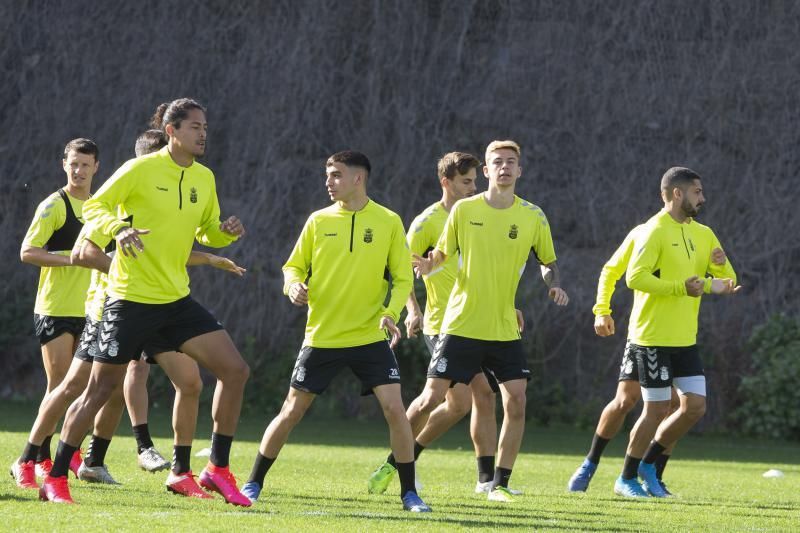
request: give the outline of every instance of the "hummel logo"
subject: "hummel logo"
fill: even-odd
[[[168,188],[159,186],[156,186],[157,189],[161,191],[168,192]]]
[[[676,247],[680,245],[677,243],[671,243],[673,244],[671,245]]]
[[[470,225],[477,226],[483,226],[483,222],[480,222],[470,221]]]
[[[338,235],[338,233],[324,233],[324,236],[327,237],[334,237]]]

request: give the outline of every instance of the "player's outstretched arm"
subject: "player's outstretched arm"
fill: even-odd
[[[71,261],[73,265],[81,266],[87,268],[98,270],[104,273],[108,273],[112,260],[97,244],[87,238],[84,238],[74,246],[70,256]]]
[[[144,244],[139,236],[151,233],[149,229],[143,229],[128,227],[127,226],[120,229],[115,235],[115,239],[117,243],[117,249],[122,252],[123,255],[135,258],[137,257],[136,250],[141,254],[144,250]]]
[[[565,306],[569,303],[569,298],[565,290],[562,289],[560,285],[560,273],[558,268],[556,262],[552,262],[545,265],[541,265],[541,270],[542,278],[547,286],[549,287],[548,296],[559,306]]]
[[[235,262],[227,258],[206,252],[192,251],[187,262],[187,266],[196,266],[205,265],[209,266],[232,273],[241,277],[246,273],[246,269],[237,265]]]
[[[446,260],[446,256],[440,249],[433,249],[425,257],[415,254],[412,255],[412,263],[417,279],[424,275],[428,275]]]
[[[69,256],[51,253],[43,248],[23,244],[20,251],[20,258],[22,262],[41,267],[47,267],[70,266],[71,264]]]

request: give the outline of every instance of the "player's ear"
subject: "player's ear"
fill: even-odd
[[[489,170],[487,165],[484,165],[483,167],[483,171],[484,177],[489,178]]]

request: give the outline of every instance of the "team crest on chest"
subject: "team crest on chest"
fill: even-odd
[[[193,186],[190,190],[190,202],[193,203],[197,203],[198,199],[197,193],[197,189]]]
[[[364,243],[371,243],[373,240],[373,230],[370,228],[366,228],[364,232],[363,239]]]
[[[516,239],[518,236],[518,226],[514,224],[513,223],[510,227],[508,235],[510,239]]]

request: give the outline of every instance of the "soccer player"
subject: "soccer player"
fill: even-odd
[[[220,223],[220,212],[213,173],[194,159],[205,152],[207,129],[205,109],[194,100],[184,98],[160,105],[154,118],[169,138],[168,146],[155,153],[128,161],[110,178],[86,204],[85,216],[96,232],[115,238],[118,251],[113,258],[108,275],[108,295],[96,344],[97,348],[87,388],[68,410],[51,473],[45,477],[39,497],[55,502],[72,503],[66,476],[68,460],[91,424],[92,418],[124,378],[128,362],[139,357],[142,347],[158,335],[211,371],[218,378],[212,414],[214,421],[210,462],[200,475],[200,485],[221,493],[228,503],[249,507],[250,501],[239,492],[229,466],[229,454],[241,407],[243,390],[250,370],[222,326],[211,314],[189,296],[188,277],[185,266],[195,237],[201,244],[219,247],[229,245],[244,234],[244,227],[235,216]],[[121,221],[117,216],[117,207],[131,217],[129,222]]]
[[[250,477],[242,490],[253,502],[259,497],[266,475],[295,425],[300,421],[316,396],[322,393],[342,368],[350,368],[361,381],[363,395],[374,394],[379,402],[389,426],[391,446],[397,461],[404,509],[414,512],[429,512],[430,508],[417,496],[414,484],[413,438],[402,401],[399,369],[392,349],[402,335],[396,323],[413,284],[410,259],[402,222],[398,215],[371,200],[367,195],[367,182],[371,169],[369,159],[359,151],[346,151],[333,154],[326,162],[326,188],[334,204],[310,215],[289,258],[284,266],[284,292],[293,304],[308,307],[306,334],[293,371],[290,389],[280,412],[266,428]],[[389,285],[384,277],[387,270],[391,278],[391,289],[388,304],[384,306]],[[391,343],[387,342],[386,332],[391,335]]]
[[[19,487],[38,489],[32,470],[31,454],[35,454],[44,439],[54,433],[57,424],[73,401],[85,390],[89,377],[99,325],[106,296],[107,273],[111,260],[102,250],[111,239],[103,235],[87,235],[89,228],[84,226],[72,251],[71,264],[94,269],[86,299],[86,323],[67,375],[42,404],[17,468],[21,475],[17,480]],[[186,355],[174,352],[161,354],[159,344],[151,344],[144,349],[146,359],[153,361],[164,355],[162,365],[176,389],[174,425],[177,445],[190,445],[193,438],[202,383],[196,363]],[[95,418],[93,434],[86,458],[82,461],[77,451],[69,465],[76,477],[84,481],[111,484],[118,484],[110,474],[104,460],[107,449],[119,423],[124,405],[122,388],[118,387]],[[192,251],[187,265],[209,264],[242,276],[243,270],[227,259],[205,253]],[[136,148],[137,156],[156,151],[165,145],[166,140],[160,131],[148,130],[137,139]],[[207,496],[198,488],[193,495]],[[100,242],[102,246],[93,245],[91,237]],[[51,462],[44,471],[45,475],[52,466]],[[184,487],[185,482],[172,489]],[[185,471],[189,470],[187,457]]]
[[[444,231],[435,249],[425,257],[413,255],[417,275],[429,275],[449,257],[460,254],[461,267],[447,305],[439,339],[428,372],[428,379],[421,395],[409,405],[408,413],[412,429],[423,427],[429,415],[444,399],[452,383],[469,383],[486,367],[500,383],[504,413],[496,467],[488,500],[504,502],[514,501],[507,484],[521,444],[525,421],[526,387],[530,374],[521,340],[514,303],[521,273],[532,251],[541,265],[542,276],[549,289],[549,296],[559,307],[568,304],[568,294],[561,288],[550,228],[546,217],[540,208],[516,196],[513,191],[521,173],[519,145],[512,141],[494,141],[487,147],[484,173],[490,182],[486,192],[457,202],[449,214]]]
[[[179,477],[190,469],[188,463],[189,454],[182,448],[192,445],[202,384],[196,362],[184,354],[170,350],[166,353],[157,353],[164,344],[152,343],[144,350],[145,356],[129,363],[124,382],[124,396],[137,446],[137,460],[139,467],[148,472],[154,472],[170,468],[170,463],[156,449],[149,432],[147,382],[151,365],[162,359],[162,365],[173,383],[176,393],[174,405],[173,422],[176,449],[172,455],[183,457],[183,465],[172,470]],[[242,276],[245,270],[226,258],[203,252],[192,251],[186,266],[205,264]],[[150,129],[141,134],[136,140],[135,153],[137,157],[157,151],[167,145],[167,138],[161,129]],[[99,256],[103,272],[107,272],[106,261],[99,255],[100,249],[94,246],[90,249],[84,248],[84,252]],[[192,489],[197,485],[189,482],[188,487]]]
[[[482,493],[489,490],[494,475],[497,434],[495,410],[495,394],[500,389],[492,374],[483,372],[476,375],[469,385],[458,383],[447,391],[445,401],[433,411],[424,427],[415,437],[414,452],[416,461],[423,450],[472,410],[470,430],[478,465],[478,479],[475,490]],[[422,255],[433,249],[443,232],[448,215],[456,201],[471,196],[475,193],[476,170],[481,164],[475,156],[461,152],[450,152],[438,161],[437,170],[443,198],[427,208],[414,219],[406,236],[412,254]],[[412,289],[406,305],[407,315],[405,322],[408,338],[416,337],[421,325],[425,343],[432,357],[439,334],[447,302],[458,272],[458,258],[454,256],[448,258],[438,269],[423,278],[427,296],[424,318]],[[396,472],[394,456],[390,454],[386,461],[369,477],[368,488],[369,493],[384,493]]]
[[[40,203],[22,244],[20,255],[21,261],[41,267],[34,312],[34,327],[41,346],[42,358],[47,380],[47,389],[41,403],[45,404],[49,395],[63,379],[67,372],[77,340],[80,336],[84,325],[84,303],[90,280],[89,270],[71,266],[69,254],[83,226],[82,207],[90,195],[92,180],[99,167],[99,149],[93,141],[83,138],[70,140],[65,147],[62,165],[67,177],[67,184]],[[25,461],[12,463],[11,472],[19,486],[36,486],[34,470],[41,475],[49,471],[51,464],[50,446],[51,432],[36,449],[26,450]]]
[[[711,260],[714,249],[722,247],[711,229],[694,220],[705,201],[700,175],[687,168],[673,166],[661,178],[661,192],[664,208],[644,224],[634,237],[634,250],[626,271],[626,282],[634,292],[634,302],[629,325],[628,348],[636,359],[644,408],[631,433],[622,473],[615,483],[614,493],[627,497],[666,497],[667,493],[658,481],[655,460],[688,431],[704,415],[706,390],[703,368],[696,342],[700,298],[704,294],[734,294],[739,288],[735,286],[736,275],[728,260],[722,265],[715,265]],[[680,398],[680,408],[664,419],[670,408],[671,389],[674,384]],[[642,478],[643,484],[638,483],[637,474]]]

